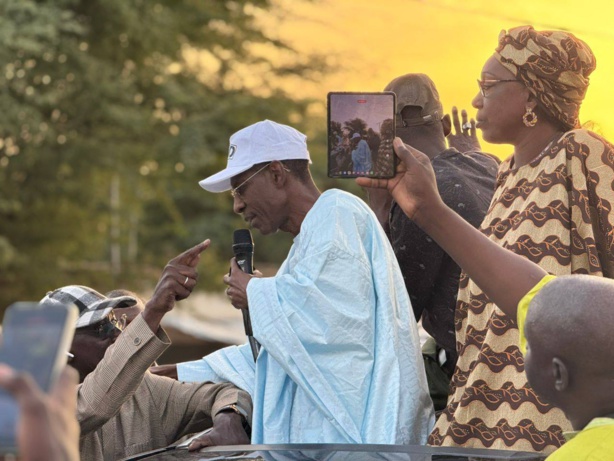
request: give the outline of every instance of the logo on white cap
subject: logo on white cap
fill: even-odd
[[[204,189],[213,192],[222,192],[231,189],[231,179],[235,176],[244,172],[256,164],[274,161],[293,160],[310,160],[309,154],[306,143],[306,136],[293,128],[289,126],[276,123],[269,120],[263,120],[236,132],[230,137],[227,168],[198,182]]]
[[[237,149],[237,146],[233,144],[230,144],[229,149],[228,160],[231,160],[233,157]]]

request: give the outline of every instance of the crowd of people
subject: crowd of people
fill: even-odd
[[[209,193],[231,191],[234,211],[265,236],[282,230],[293,235],[294,244],[275,277],[246,274],[232,259],[225,292],[234,307],[249,310],[254,336],[262,346],[255,362],[249,345],[228,347],[193,362],[151,367],[170,342],[159,322],[178,300],[187,298],[196,285],[198,260],[211,242],[204,241],[168,262],[149,302],[129,292],[115,291],[105,296],[88,287],[69,285],[46,294],[47,303],[75,303],[80,310],[69,363],[79,374],[66,370],[50,397],[42,394],[28,378],[0,364],[0,386],[14,394],[22,410],[18,438],[24,460],[114,460],[174,443],[185,436],[209,429],[189,443],[192,450],[211,445],[258,443],[350,443],[409,444],[527,451],[547,454],[549,460],[609,459],[614,451],[614,368],[611,364],[614,277],[614,146],[598,135],[580,127],[579,112],[596,61],[589,47],[567,31],[538,31],[528,25],[501,33],[494,55],[485,62],[472,105],[477,109],[476,121],[445,115],[434,83],[424,74],[407,74],[394,79],[384,88],[397,94],[395,152],[401,161],[392,179],[357,178],[357,183],[367,191],[369,204],[339,189],[320,192],[310,176],[306,136],[294,129],[265,119],[231,135],[227,168],[199,182]],[[511,156],[499,165],[495,158],[479,151],[476,128],[487,142],[512,145]],[[420,321],[433,340],[422,351],[416,322]],[[25,427],[37,427],[46,437],[36,441]]]

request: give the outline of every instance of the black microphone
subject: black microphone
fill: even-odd
[[[234,231],[233,238],[233,250],[237,263],[243,272],[253,275],[253,257],[254,245],[251,233],[248,229],[239,229]],[[249,311],[248,309],[241,309],[243,317],[245,331],[248,338],[254,359],[256,361],[261,346],[253,336],[253,333]]]

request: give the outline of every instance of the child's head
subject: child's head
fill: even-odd
[[[531,303],[525,325],[527,348],[525,356],[525,368],[529,382],[541,398],[563,409],[576,429],[582,428],[593,418],[614,412],[614,280],[597,277],[574,275],[560,277],[547,284],[535,297]]]

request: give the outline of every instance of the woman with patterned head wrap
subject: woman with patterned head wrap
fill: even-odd
[[[589,47],[570,33],[559,31],[537,31],[528,25],[502,33],[494,55],[485,63],[478,85],[480,90],[472,104],[477,110],[477,125],[487,142],[513,145],[513,154],[500,166],[495,193],[481,229],[490,239],[538,264],[548,272],[557,275],[581,273],[612,278],[614,274],[614,215],[611,211],[614,203],[614,147],[596,134],[579,127],[579,110],[589,83],[589,74],[595,69],[595,59]],[[564,443],[563,432],[572,429],[563,412],[544,401],[527,383],[515,320],[504,315],[464,273],[461,277],[455,323],[459,359],[452,383],[453,387],[447,406],[429,439],[430,444],[550,452]]]

